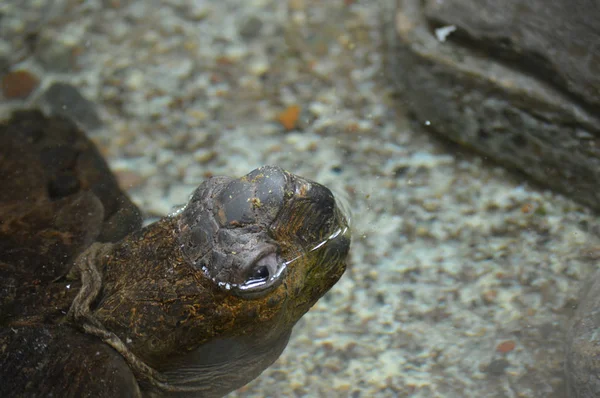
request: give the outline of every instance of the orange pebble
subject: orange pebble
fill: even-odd
[[[529,203],[525,203],[521,208],[522,213],[530,213],[533,209],[533,205]]]
[[[277,119],[284,127],[287,131],[294,129],[297,125],[301,109],[299,105],[292,105],[288,107],[277,116]]]
[[[1,88],[5,97],[11,99],[23,99],[29,96],[39,84],[39,79],[31,73],[25,70],[17,70],[6,74],[1,81]]]
[[[515,349],[516,344],[513,340],[508,340],[501,343],[496,347],[496,351],[500,353],[507,353]]]

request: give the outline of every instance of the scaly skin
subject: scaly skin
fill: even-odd
[[[183,212],[130,233],[138,224],[137,210],[120,191],[97,151],[76,127],[63,118],[46,118],[38,112],[21,112],[0,127],[0,172],[0,184],[11,188],[0,195],[0,344],[0,396],[123,397],[156,396],[219,397],[255,378],[280,355],[296,322],[343,274],[350,240],[347,222],[327,188],[274,167],[264,167],[236,180],[224,177],[212,178],[200,186]],[[47,167],[48,154],[71,153],[77,160],[55,169]]]
[[[187,230],[189,218],[185,211],[173,218],[168,217],[128,237],[97,257],[97,266],[102,276],[102,291],[90,315],[104,328],[118,336],[120,350],[129,358],[144,389],[161,394],[196,391],[203,396],[219,396],[248,382],[276,359],[285,346],[293,325],[341,276],[344,270],[349,238],[346,222],[338,210],[330,209],[331,222],[322,223],[322,213],[317,210],[325,201],[328,206],[336,206],[328,199],[311,197],[310,189],[330,194],[327,189],[315,183],[287,174],[302,185],[297,192],[290,191],[284,206],[271,213],[277,215],[269,226],[264,223],[281,259],[292,259],[277,285],[263,293],[253,293],[251,297],[215,283],[199,265],[192,265],[182,249],[182,230]],[[305,231],[308,222],[324,228],[309,236]],[[261,215],[269,211],[266,205],[256,210]],[[270,173],[284,173],[278,168],[266,168]],[[328,237],[339,229],[340,235],[327,241]],[[322,242],[327,243],[313,251],[309,251]],[[228,366],[221,368],[216,364],[228,362]],[[220,342],[218,349],[214,348],[215,341]],[[233,227],[234,234],[240,228]],[[189,371],[192,375],[182,376]]]

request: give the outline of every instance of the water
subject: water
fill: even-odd
[[[579,282],[594,267],[595,259],[588,256],[600,243],[593,231],[599,220],[580,205],[531,184],[470,153],[445,144],[408,123],[403,105],[393,100],[393,89],[385,70],[386,48],[382,26],[390,2],[293,0],[217,1],[39,1],[2,3],[0,57],[9,70],[24,69],[38,77],[40,85],[25,98],[0,102],[2,116],[15,108],[34,105],[49,106],[42,93],[54,81],[68,82],[79,90],[102,121],[102,127],[86,129],[110,164],[119,166],[117,176],[146,217],[154,219],[172,213],[172,206],[186,202],[193,187],[212,175],[240,176],[263,164],[274,164],[323,184],[344,196],[352,216],[353,240],[348,270],[338,284],[298,323],[287,348],[275,364],[231,397],[299,396],[316,397],[564,397],[563,363],[565,325],[577,300]],[[296,118],[288,109],[296,105],[300,110]]]

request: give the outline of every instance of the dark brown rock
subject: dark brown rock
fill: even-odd
[[[412,0],[398,0],[394,26],[390,32],[392,73],[397,82],[406,105],[418,120],[434,131],[490,157],[507,166],[519,169],[534,179],[596,209],[600,209],[600,190],[596,189],[600,176],[600,44],[600,30],[597,22],[600,18],[600,6],[592,0],[531,1],[513,0],[503,2],[467,0],[424,1]],[[436,30],[450,26],[453,31],[446,37],[436,37]]]
[[[28,71],[24,70],[17,70],[8,73],[3,76],[0,84],[1,86],[4,97],[8,99],[24,99],[30,96],[33,91],[39,86],[39,79],[35,75]]]

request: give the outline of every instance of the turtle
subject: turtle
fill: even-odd
[[[62,116],[46,115],[34,108],[14,112],[0,127],[0,381],[0,396],[121,397],[220,397],[250,382],[275,361],[287,345],[293,326],[340,278],[345,271],[351,239],[348,214],[327,187],[274,166],[263,166],[240,178],[214,176],[201,183],[182,209],[143,227],[140,211],[121,189],[98,149],[72,121]]]

